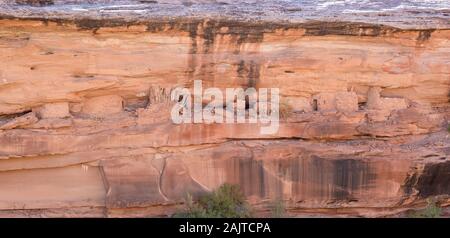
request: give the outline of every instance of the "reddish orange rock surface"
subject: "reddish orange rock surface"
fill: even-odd
[[[411,13],[405,10],[404,18],[393,24],[393,16],[362,15],[358,13],[340,15],[341,20],[326,21],[318,16],[310,22],[307,11],[299,15],[287,10],[281,16],[292,21],[283,22],[268,13],[255,20],[255,15],[241,12],[243,20],[208,16],[221,7],[195,1],[189,6],[176,1],[165,4],[149,3],[132,7],[129,1],[118,7],[107,1],[98,5],[66,5],[56,1],[7,1],[0,8],[0,179],[0,216],[90,217],[171,216],[187,193],[197,196],[226,183],[239,184],[259,215],[266,216],[269,205],[280,198],[285,202],[289,216],[387,216],[423,206],[425,198],[434,197],[443,206],[450,204],[450,135],[447,128],[450,117],[450,26],[440,18],[445,10],[425,11],[423,24],[416,23]],[[260,124],[174,124],[170,119],[170,90],[179,86],[193,88],[193,80],[203,80],[203,87],[228,88],[232,87],[279,88],[284,112],[278,133],[271,135],[260,135]],[[148,5],[165,11],[168,6],[181,9],[190,8],[203,14],[191,18],[181,10],[172,18],[160,18]],[[145,17],[138,20],[128,12],[113,13],[116,8],[137,12]],[[296,9],[296,3],[290,2],[279,9]],[[234,9],[235,3],[224,2],[223,9]],[[96,18],[102,9],[106,12],[103,18]],[[372,24],[372,19],[380,19],[381,24]],[[266,6],[278,1],[263,1]],[[29,9],[21,13],[13,9]]]

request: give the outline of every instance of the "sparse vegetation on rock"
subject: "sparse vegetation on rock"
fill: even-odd
[[[417,211],[415,211],[409,214],[408,217],[413,218],[438,218],[441,216],[442,210],[434,201],[430,200],[428,200],[427,203],[428,203],[426,207],[424,209]]]
[[[230,188],[214,191],[201,198],[197,192],[205,186],[216,188],[225,183],[237,183],[252,199],[251,215],[283,217],[285,210],[279,196],[284,194],[288,217],[311,216],[350,216],[358,210],[358,216],[377,217],[391,216],[393,211],[417,209],[412,202],[419,196],[444,196],[450,194],[450,162],[448,158],[450,145],[448,76],[450,21],[442,9],[449,1],[377,1],[368,15],[366,0],[343,5],[341,1],[319,1],[269,0],[257,4],[249,0],[219,2],[202,0],[177,1],[143,0],[0,0],[0,77],[0,182],[0,217],[111,217],[167,216],[182,208],[176,217],[250,217],[250,208],[242,196],[235,196]],[[226,97],[227,89],[247,90],[244,104]],[[245,107],[245,121],[237,120],[237,105]],[[177,88],[191,95],[171,95]],[[214,106],[214,113],[203,113],[205,106]],[[173,120],[173,114],[183,117],[181,125]],[[197,80],[203,81],[201,91],[194,88]],[[185,204],[179,204],[187,192],[191,193]],[[278,97],[280,108],[270,102]],[[441,199],[438,205],[445,206],[449,200]],[[194,97],[194,91],[198,91],[202,97]],[[298,15],[293,9],[303,9]],[[249,120],[254,111],[259,114]]]
[[[286,217],[286,209],[284,201],[280,199],[278,199],[272,203],[271,210],[271,217],[276,218],[281,218]]]
[[[251,209],[240,189],[238,185],[224,184],[212,192],[200,197],[197,202],[193,202],[192,196],[188,195],[186,201],[184,210],[177,213],[172,217],[181,218],[247,218],[251,217]]]

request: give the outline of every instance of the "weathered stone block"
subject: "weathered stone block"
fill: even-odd
[[[321,93],[313,96],[313,109],[320,111],[334,111],[349,112],[353,112],[358,110],[358,98],[356,92],[337,92],[335,93]]]
[[[367,108],[371,110],[376,110],[381,109],[381,95],[380,97],[381,88],[379,87],[370,87],[368,91],[367,104]]]
[[[315,110],[322,111],[332,111],[336,110],[336,105],[335,103],[336,97],[335,93],[320,93],[318,94],[313,96],[313,106]]]
[[[292,111],[297,112],[310,112],[313,110],[310,99],[306,98],[296,97],[286,97],[286,102],[292,110]]]
[[[356,93],[354,92],[338,92],[336,95],[336,109],[341,112],[354,112],[358,110],[358,98]]]
[[[33,109],[37,114],[39,118],[61,118],[70,117],[69,106],[70,105],[66,102],[60,102],[56,103],[52,103],[44,104],[43,106]]]
[[[390,112],[390,111],[394,110],[398,110],[407,108],[408,104],[404,98],[393,98],[381,97],[380,95],[381,91],[381,87],[373,87],[369,89],[368,93],[367,108],[370,110],[381,110]]]
[[[389,111],[396,110],[404,109],[408,107],[406,100],[403,98],[381,98],[381,102],[383,110],[391,110]]]

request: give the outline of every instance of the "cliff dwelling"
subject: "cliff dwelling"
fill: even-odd
[[[358,2],[348,11],[343,6],[295,1],[260,1],[260,5],[231,1],[221,4],[216,1],[159,1],[153,2],[126,0],[116,3],[109,1],[25,1],[3,0],[0,6],[0,182],[0,217],[171,217],[186,200],[187,192],[194,200],[226,184],[238,185],[258,217],[268,217],[269,205],[277,199],[285,203],[287,216],[378,217],[405,216],[406,212],[426,206],[427,199],[433,199],[445,212],[450,202],[450,138],[450,24],[444,11],[432,9],[450,7],[433,6],[419,17],[408,8],[380,7],[365,13]],[[225,88],[279,89],[278,129],[272,134],[261,134],[261,123],[174,123],[171,118],[172,107],[186,98],[171,98],[171,92],[178,87],[193,90],[195,80],[201,80],[204,88],[218,88],[225,95]],[[256,107],[247,96],[244,102],[246,116]],[[202,108],[211,101],[201,101]]]

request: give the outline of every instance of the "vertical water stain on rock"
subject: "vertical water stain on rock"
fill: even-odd
[[[241,159],[238,161],[239,171],[239,184],[243,185],[247,194],[249,195],[253,195],[257,194],[260,197],[266,197],[265,188],[265,174],[263,166],[263,161],[258,161],[251,159]]]
[[[197,80],[202,80],[206,82],[214,83],[214,75],[216,75],[216,65],[220,63],[220,58],[216,58],[216,50],[228,50],[233,51],[227,53],[240,54],[239,60],[236,64],[237,77],[248,81],[241,84],[250,87],[255,87],[258,81],[260,72],[260,65],[259,61],[249,56],[249,52],[241,52],[242,45],[247,43],[254,44],[259,44],[263,39],[263,34],[267,30],[263,27],[250,28],[235,22],[223,22],[206,20],[204,21],[193,21],[189,23],[180,23],[168,22],[165,24],[148,24],[148,31],[157,32],[169,29],[177,29],[183,31],[188,32],[191,42],[188,59],[188,68],[186,71],[186,76],[190,81]],[[227,40],[217,40],[218,38]],[[221,81],[226,79],[217,79]]]
[[[361,190],[370,188],[373,184],[376,178],[375,172],[371,170],[370,164],[366,161],[354,159],[329,159],[313,156],[309,159],[307,159],[302,163],[304,167],[297,171],[298,174],[294,174],[294,180],[300,182],[298,188],[299,188],[298,193],[303,189],[303,191],[309,191],[314,197],[327,198],[333,200],[349,200],[354,198]],[[302,184],[309,184],[306,188],[302,188]]]
[[[443,12],[398,18],[392,14],[388,17],[339,13],[332,22],[310,21],[332,15],[303,8],[302,14],[285,14],[283,9],[299,10],[289,2],[286,6],[265,8],[270,14],[263,13],[249,5],[242,9],[241,3],[203,3],[187,8],[181,4],[144,1],[140,5],[125,1],[120,6],[111,1],[92,2],[74,1],[69,7],[64,0],[6,0],[7,5],[0,4],[0,55],[5,59],[0,64],[0,175],[4,181],[16,179],[27,195],[10,194],[15,188],[6,182],[0,189],[0,217],[7,209],[15,212],[29,210],[52,212],[55,207],[63,217],[66,212],[80,216],[93,215],[74,212],[87,206],[83,196],[99,198],[94,205],[107,211],[116,210],[132,216],[169,215],[168,207],[175,208],[189,192],[195,198],[226,183],[239,184],[251,203],[260,206],[281,197],[293,214],[303,214],[306,208],[317,214],[348,215],[348,209],[358,210],[359,215],[377,216],[412,205],[411,201],[449,193],[448,130],[450,91],[447,75],[449,23],[446,18],[434,18]],[[276,134],[262,136],[260,124],[194,123],[178,125],[171,121],[170,89],[180,86],[191,87],[194,80],[203,80],[203,88],[279,88],[287,107]],[[80,192],[64,195],[64,182],[48,189],[49,193],[62,193],[47,207],[42,207],[48,200],[38,188],[46,185],[47,181],[34,182],[29,176],[39,175],[44,170],[49,179],[64,175],[86,178],[88,167],[94,172]],[[108,111],[97,111],[109,104]],[[15,205],[21,198],[24,206]],[[103,178],[107,187],[101,187]],[[96,175],[99,170],[104,178]],[[438,204],[449,204],[447,200]]]
[[[261,67],[259,63],[253,60],[249,60],[249,62],[242,60],[238,63],[237,70],[237,72],[238,78],[242,80],[246,80],[246,84],[245,82],[246,87],[251,88],[251,87],[256,88],[257,85],[259,81],[260,75],[260,67]]]
[[[424,42],[428,40],[431,36],[431,34],[435,31],[433,30],[420,30],[417,39],[418,42]]]
[[[356,200],[363,190],[371,189],[375,186],[376,174],[369,163],[361,160],[353,159],[328,159],[315,156],[305,156],[302,158],[293,158],[264,161],[251,158],[235,158],[227,162],[227,181],[240,184],[247,196],[270,197],[283,197],[283,191],[290,196],[284,198],[295,198],[295,200],[341,201]]]
[[[332,166],[334,173],[334,177],[333,182],[334,186],[333,197],[338,200],[347,200],[352,198],[355,192],[359,190],[366,189],[372,186],[372,181],[376,180],[376,174],[372,171],[370,169],[369,163],[361,160],[349,159],[340,159],[332,162]]]
[[[263,161],[254,160],[254,159],[250,157],[246,158],[240,157],[236,157],[230,159],[226,161],[225,167],[226,175],[226,179],[227,183],[238,184],[240,185],[243,191],[246,196],[255,196],[263,198],[267,195],[265,186],[267,181],[267,176],[264,171]]]
[[[248,76],[248,87],[256,87],[259,80],[260,74],[260,65],[257,63],[253,61],[250,61],[250,68]]]

